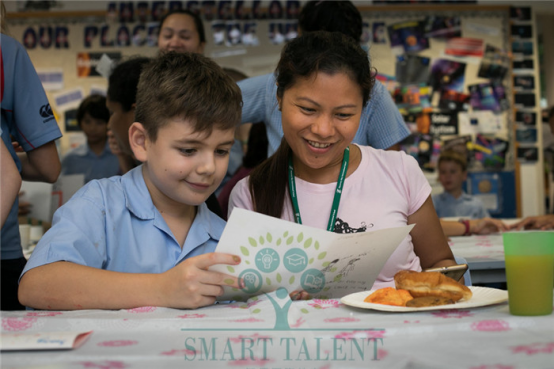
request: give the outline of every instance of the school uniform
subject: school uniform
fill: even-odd
[[[108,141],[106,144],[102,152],[98,155],[92,151],[87,143],[83,144],[69,152],[62,160],[62,175],[85,174],[84,183],[87,183],[94,179],[108,178],[112,176],[120,174],[119,161],[117,157],[111,152]]]
[[[141,165],[123,175],[89,182],[54,214],[53,226],[40,240],[26,266],[22,274],[39,266],[59,261],[65,261],[111,271],[131,273],[162,273],[174,267],[185,259],[214,251],[224,228],[225,222],[209,210],[204,203],[198,206],[197,212],[182,249],[164,219],[153,203],[143,178]]]
[[[478,219],[491,216],[485,208],[481,200],[464,192],[462,194],[458,199],[446,192],[439,194],[433,195],[432,198],[437,214],[439,218],[448,217],[460,217],[474,219]]]
[[[2,62],[0,71],[2,83],[0,90],[1,124],[1,137],[15,162],[18,169],[21,173],[21,163],[11,143],[11,136],[18,142],[26,153],[61,137],[61,133],[40,80],[27,53],[21,44],[9,36],[0,33],[0,57]],[[19,208],[19,201],[17,197],[0,232],[1,256],[1,310],[10,310],[23,309],[17,299],[18,277],[26,261],[23,255],[19,232],[18,212]]]

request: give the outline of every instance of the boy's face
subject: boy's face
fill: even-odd
[[[88,113],[85,113],[81,122],[81,128],[87,138],[87,142],[90,144],[96,144],[101,143],[106,141],[107,137],[107,123],[105,120],[94,118]]]
[[[439,165],[439,182],[443,185],[445,192],[450,192],[460,190],[464,181],[466,180],[467,176],[467,171],[463,171],[461,165],[453,161],[442,161]]]
[[[116,138],[120,148],[124,152],[128,154],[132,154],[129,142],[129,133],[128,135],[129,128],[134,121],[134,109],[127,111],[124,110],[121,103],[112,101],[107,97],[106,105],[110,113],[109,127]]]
[[[208,137],[205,132],[193,132],[192,125],[185,120],[173,119],[158,131],[157,139],[154,143],[145,135],[144,151],[140,153],[134,148],[136,158],[146,163],[143,170],[145,181],[155,204],[159,208],[178,208],[185,204],[196,206],[202,203],[216,190],[226,174],[229,158],[229,154],[234,141],[235,128],[224,131],[215,128]]]

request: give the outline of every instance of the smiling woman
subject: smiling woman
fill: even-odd
[[[285,45],[276,72],[277,96],[282,118],[284,137],[276,153],[253,171],[249,177],[239,182],[231,194],[229,214],[234,207],[246,208],[268,215],[339,233],[350,233],[396,227],[417,223],[409,236],[405,238],[384,266],[373,288],[394,286],[393,276],[400,270],[412,270],[456,264],[444,236],[430,197],[431,188],[415,160],[402,152],[385,151],[357,145],[352,143],[358,129],[362,110],[369,100],[374,80],[367,55],[354,40],[342,34],[319,31],[305,34]]]
[[[169,13],[162,18],[159,25],[158,47],[160,51],[164,52],[169,51],[184,52],[203,53],[206,42],[204,27],[201,19],[198,15],[186,10],[176,10]]]

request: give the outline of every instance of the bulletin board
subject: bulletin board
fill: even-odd
[[[377,69],[377,78],[387,87],[414,134],[411,140],[405,142],[404,149],[416,157],[424,170],[434,170],[440,149],[448,146],[467,148],[471,171],[487,171],[514,170],[513,98],[511,73],[509,7],[459,6],[440,6],[417,6],[367,7],[361,8],[364,22],[364,36],[368,42],[372,65]]]
[[[514,103],[511,53],[510,8],[505,6],[445,5],[388,6],[360,7],[364,22],[364,38],[368,45],[372,65],[376,70],[376,78],[386,86],[412,132],[411,136],[402,143],[402,149],[416,158],[423,170],[434,173],[441,150],[454,149],[467,155],[470,174],[466,186],[467,192],[481,198],[492,215],[507,218],[516,217],[517,197],[515,189],[515,146]]]

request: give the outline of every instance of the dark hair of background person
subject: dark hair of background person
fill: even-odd
[[[140,78],[137,91],[135,114],[135,121],[140,122],[145,128],[151,141],[156,141],[158,130],[167,124],[172,119],[176,117],[189,120],[193,124],[194,132],[205,132],[210,135],[214,127],[224,130],[232,129],[240,124],[242,104],[242,95],[238,86],[222,69],[219,65],[212,60],[200,54],[192,53],[179,53],[171,51],[161,55],[145,66]]]
[[[296,83],[297,79],[310,76],[317,72],[333,75],[337,73],[344,73],[350,77],[352,81],[360,86],[364,107],[369,99],[370,93],[374,83],[374,77],[367,54],[355,40],[343,34],[320,31],[306,33],[291,41],[283,48],[279,62],[275,72],[276,80],[278,86],[277,94],[281,99],[285,91]],[[287,176],[288,160],[291,150],[284,136],[280,145],[274,155],[253,170],[250,176],[249,188],[252,195],[254,210],[261,213],[278,218],[281,218],[285,195],[288,185]],[[272,191],[267,191],[267,183],[272,183]]]
[[[106,98],[101,95],[94,94],[85,98],[81,103],[78,108],[76,116],[79,127],[80,127],[85,114],[89,114],[92,118],[97,119],[105,121],[107,125],[110,117],[109,111],[106,106]]]
[[[248,147],[246,152],[243,158],[243,167],[248,168],[254,168],[263,162],[267,157],[268,140],[267,137],[266,128],[264,122],[260,122],[253,124],[250,130],[248,138]]]
[[[200,43],[206,43],[206,39],[204,27],[203,22],[199,15],[192,12],[188,10],[182,9],[177,9],[169,12],[160,19],[159,24],[158,30],[161,31],[163,24],[167,18],[171,15],[176,14],[185,14],[190,16],[193,18],[195,25],[197,33],[198,32]]]
[[[359,11],[351,1],[315,1],[311,0],[304,4],[298,18],[298,26],[302,33],[322,30],[330,32],[339,32],[351,37],[359,43],[363,32],[363,24],[361,15]]]
[[[137,88],[142,68],[152,60],[146,57],[133,57],[118,64],[114,69],[109,77],[107,97],[110,101],[120,103],[123,109],[128,112],[132,109],[132,105],[136,102]]]

